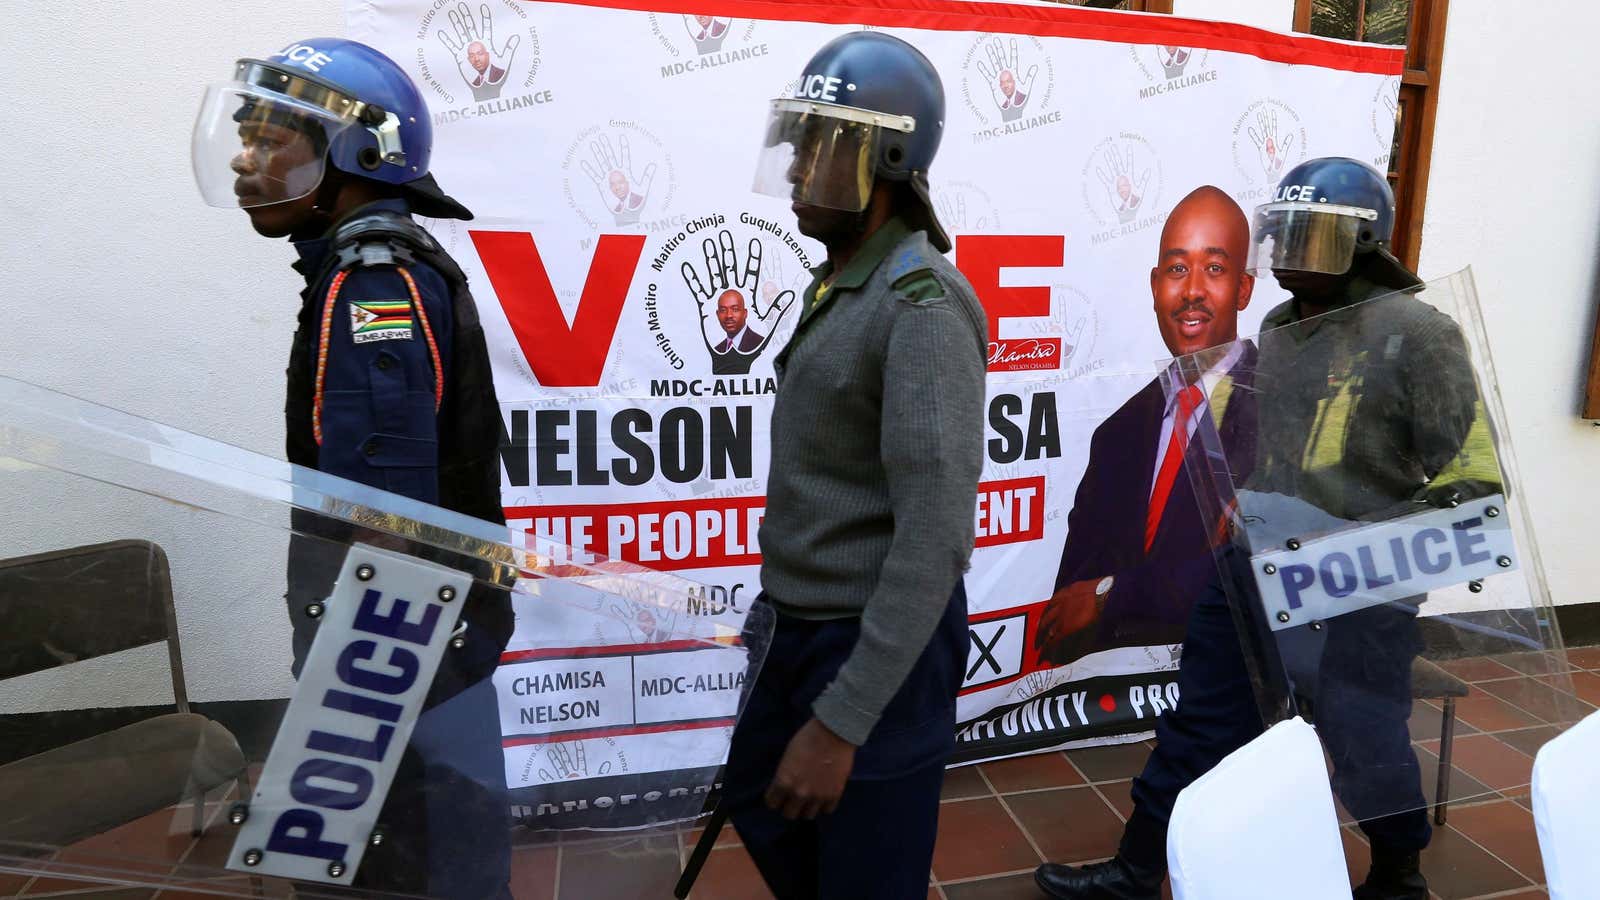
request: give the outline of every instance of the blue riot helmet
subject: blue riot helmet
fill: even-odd
[[[926,175],[937,151],[944,125],[945,102],[941,79],[930,61],[910,43],[880,32],[855,32],[831,40],[805,65],[792,96],[772,100],[754,185],[755,191],[819,207],[856,212],[866,209],[876,178],[908,184],[922,203],[922,226],[936,247],[947,252],[951,243],[934,216]]]
[[[1342,157],[1327,157],[1304,161],[1284,175],[1271,201],[1255,208],[1249,270],[1258,275],[1273,270],[1293,270],[1340,275],[1353,271],[1389,288],[1404,289],[1421,285],[1420,279],[1393,256],[1390,247],[1395,219],[1395,199],[1384,175],[1361,161]]]
[[[339,38],[314,38],[294,43],[264,59],[239,59],[230,81],[209,85],[192,136],[192,165],[203,200],[214,207],[245,208],[302,199],[334,180],[327,178],[329,167],[344,175],[391,185],[418,215],[470,219],[472,214],[440,189],[430,173],[432,123],[425,102],[409,76],[387,56],[364,44]]]

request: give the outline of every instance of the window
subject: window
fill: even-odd
[[[1388,177],[1396,196],[1396,224],[1393,244],[1396,255],[1414,270],[1417,266],[1430,161],[1448,0],[1296,0],[1295,30],[1331,38],[1407,46],[1406,61],[1398,96],[1394,145],[1389,156]]]

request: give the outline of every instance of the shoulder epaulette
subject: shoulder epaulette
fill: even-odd
[[[946,294],[944,286],[930,269],[920,269],[903,276],[891,284],[894,290],[908,301],[921,302],[943,298]]]
[[[432,236],[409,216],[388,210],[379,210],[357,216],[340,225],[333,235],[333,246],[339,269],[385,265],[413,264],[417,251],[430,252],[439,249]]]

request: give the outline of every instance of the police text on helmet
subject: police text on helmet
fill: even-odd
[[[291,62],[299,63],[309,70],[314,73],[320,72],[322,67],[332,61],[332,57],[316,48],[303,44],[294,44],[274,54],[273,57],[279,57]]]
[[[832,102],[837,100],[837,90],[842,81],[839,77],[812,74],[802,78],[797,86],[796,97]]]
[[[1291,201],[1313,202],[1316,198],[1317,188],[1313,185],[1298,185],[1286,184],[1278,187],[1273,198],[1274,202]]]

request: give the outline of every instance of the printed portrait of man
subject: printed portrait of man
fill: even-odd
[[[1181,76],[1193,52],[1189,48],[1166,45],[1157,48],[1157,55],[1165,73],[1168,78],[1177,78]]]
[[[732,23],[731,18],[705,15],[683,15],[686,30],[696,46],[697,52],[702,55],[720,50]]]
[[[465,0],[445,10],[448,27],[437,29],[436,36],[457,66],[460,76],[470,89],[474,100],[480,102],[498,98],[504,85],[521,39],[520,34],[511,34],[498,49],[493,34],[494,24],[488,2],[480,3],[476,15]],[[435,2],[436,9],[443,5]]]
[[[1198,381],[1180,376],[1176,365],[1147,385],[1101,423],[1092,436],[1089,461],[1068,518],[1068,532],[1053,593],[1042,614],[1034,642],[1046,659],[1062,664],[1105,649],[1170,644],[1180,642],[1190,606],[1212,574],[1211,542],[1218,528],[1206,521],[1187,471],[1200,447],[1196,429],[1213,427],[1226,449],[1253,438],[1255,412],[1248,380],[1256,350],[1251,342],[1238,342],[1237,317],[1250,301],[1255,279],[1245,271],[1250,235],[1248,219],[1235,201],[1219,188],[1204,185],[1187,195],[1173,209],[1161,234],[1150,282],[1156,326],[1169,353],[1176,358],[1201,353]]]
[[[1002,109],[1021,108],[1027,102],[1027,95],[1018,90],[1014,74],[1009,70],[1002,70],[999,77],[1001,89],[1008,101]]]
[[[716,303],[715,316],[726,337],[722,342],[713,346],[713,375],[748,374],[751,363],[764,345],[765,337],[747,325],[748,313],[743,295],[739,290],[729,289],[720,294]]]
[[[478,76],[470,82],[470,87],[480,87],[486,84],[499,84],[505,77],[506,73],[504,69],[492,65],[489,50],[481,41],[472,41],[467,48],[468,62]]]

